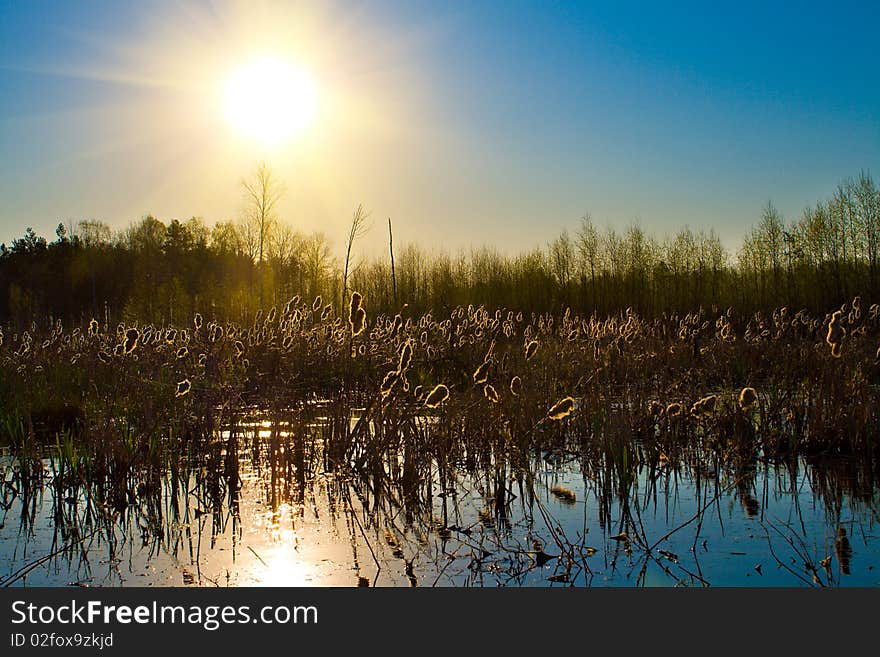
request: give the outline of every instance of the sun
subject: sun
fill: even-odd
[[[306,74],[280,57],[264,56],[253,60],[233,72],[226,81],[224,93],[224,112],[227,120],[236,131],[245,136],[253,138],[268,146],[274,146],[284,143],[304,130],[314,119],[316,112],[316,96],[313,83]]]

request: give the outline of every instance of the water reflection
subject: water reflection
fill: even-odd
[[[336,439],[348,434],[330,419],[279,414],[271,418],[246,416],[193,443],[176,459],[125,465],[123,477],[109,466],[101,472],[91,459],[61,459],[56,452],[27,467],[7,452],[0,461],[2,480],[0,532],[0,580],[5,585],[386,586],[800,586],[880,585],[877,533],[878,493],[871,464],[850,458],[770,463],[751,453],[722,461],[716,452],[685,446],[678,453],[652,457],[650,444],[610,440],[600,448],[577,438],[541,451],[505,452],[459,446],[438,432],[425,431],[422,441],[398,441],[378,431],[370,448]]]

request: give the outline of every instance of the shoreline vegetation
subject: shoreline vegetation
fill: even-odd
[[[343,309],[336,307],[339,280],[327,270],[306,284],[284,267],[308,271],[300,260],[255,260],[190,237],[194,226],[146,219],[115,241],[60,234],[51,245],[30,236],[0,256],[7,296],[0,342],[0,427],[4,508],[19,504],[24,524],[33,523],[38,498],[49,492],[61,527],[66,507],[87,499],[90,520],[72,536],[111,525],[119,515],[200,477],[206,507],[232,500],[240,486],[238,457],[251,449],[269,460],[273,507],[277,482],[301,494],[314,479],[332,471],[402,503],[405,525],[426,517],[441,538],[451,532],[445,512],[438,525],[432,501],[455,490],[463,475],[477,479],[487,507],[503,517],[515,479],[522,490],[534,490],[537,461],[576,459],[584,477],[595,485],[606,528],[612,530],[611,508],[619,509],[613,539],[654,559],[663,539],[646,536],[639,514],[638,482],[687,472],[705,505],[690,525],[729,489],[754,502],[749,486],[760,466],[797,472],[804,460],[814,465],[835,527],[846,498],[874,507],[880,459],[880,299],[874,292],[877,204],[839,214],[843,201],[832,200],[807,222],[788,228],[769,213],[748,238],[736,267],[694,255],[679,275],[663,279],[656,253],[632,231],[618,244],[632,261],[587,275],[572,242],[569,262],[557,242],[542,259],[491,260],[475,254],[461,278],[406,251],[396,261],[397,307],[391,306],[391,281],[377,263],[352,270]],[[586,548],[551,530],[541,540],[576,562]],[[257,274],[269,300],[303,282],[303,291],[250,313]],[[518,305],[445,302],[464,293],[488,300],[518,294]],[[574,300],[590,293],[616,311],[580,310]],[[559,484],[549,494],[562,505],[576,505],[578,493]],[[826,582],[819,565],[808,559],[804,583]],[[775,295],[805,302],[763,307]],[[791,251],[770,250],[775,228],[780,239]],[[814,261],[809,241],[818,233],[823,244]],[[877,190],[864,178],[843,190],[868,189]],[[823,480],[843,462],[846,477]]]
[[[280,307],[296,294],[311,300],[319,295],[342,317],[348,290],[357,290],[369,300],[373,314],[396,314],[406,303],[414,317],[429,312],[448,315],[456,306],[514,309],[528,313],[561,315],[566,309],[600,318],[631,309],[646,319],[713,308],[732,309],[741,316],[784,307],[819,314],[859,296],[880,299],[880,190],[868,173],[841,182],[831,198],[806,209],[800,218],[787,222],[769,202],[734,254],[725,249],[715,232],[684,227],[673,235],[660,238],[647,234],[638,224],[601,230],[587,213],[573,234],[565,231],[542,248],[507,257],[487,246],[453,254],[430,252],[413,243],[395,253],[389,220],[389,255],[352,261],[354,241],[370,227],[369,214],[360,206],[354,211],[344,264],[332,257],[331,239],[323,233],[304,234],[281,222],[274,209],[283,190],[266,166],[260,166],[254,180],[245,184],[247,210],[240,221],[220,222],[210,228],[198,217],[164,223],[150,215],[115,233],[104,222],[91,220],[59,225],[53,242],[27,229],[24,236],[0,247],[0,323],[24,331],[35,318],[45,317],[80,324],[94,318],[106,323],[184,324],[198,311],[211,318],[247,323],[260,308]]]

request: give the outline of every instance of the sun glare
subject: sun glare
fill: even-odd
[[[225,86],[224,109],[227,120],[235,130],[244,135],[256,139],[266,145],[278,145],[295,136],[310,124],[316,114],[316,97],[313,84],[307,76],[288,62],[276,57],[262,57],[253,61],[233,72],[228,79]]]

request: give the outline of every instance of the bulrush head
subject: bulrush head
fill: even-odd
[[[488,375],[490,366],[490,362],[487,360],[480,365],[474,373],[473,377],[475,385],[481,385],[486,383],[488,379]]]
[[[566,397],[559,401],[548,411],[547,416],[550,420],[558,421],[570,415],[575,406],[575,400],[571,397]]]
[[[352,332],[352,336],[360,335],[364,331],[366,324],[366,315],[365,310],[360,306],[354,313],[350,321],[350,324]]]
[[[349,321],[353,336],[359,335],[364,329],[366,325],[366,313],[362,306],[362,295],[357,292],[353,292],[351,296],[349,311]]]
[[[739,405],[742,410],[747,410],[754,405],[757,400],[757,395],[755,389],[751,387],[744,387],[741,391],[738,400]]]
[[[831,348],[832,356],[839,358],[841,354],[841,343],[846,334],[846,330],[842,325],[842,318],[843,312],[837,309],[832,315],[828,325],[828,329],[826,337],[826,342]]]
[[[392,370],[387,373],[384,378],[381,387],[381,394],[383,399],[387,398],[392,392],[394,387],[400,378],[400,371],[396,370]]]
[[[124,345],[124,354],[131,354],[137,346],[140,335],[139,331],[135,328],[127,329]]]
[[[443,384],[438,384],[427,396],[424,401],[425,406],[432,409],[437,407],[448,399],[449,395],[449,390],[447,386]]]
[[[190,391],[191,387],[191,383],[189,379],[185,379],[177,383],[175,397],[180,397],[186,395]]]
[[[681,403],[677,402],[673,402],[666,406],[665,412],[666,416],[670,418],[675,418],[679,416],[682,412],[683,408]]]
[[[703,416],[710,415],[714,410],[716,405],[717,397],[715,394],[703,397],[693,404],[691,408],[691,414],[697,416]]]
[[[522,386],[522,379],[518,376],[513,376],[510,382],[510,389],[511,393],[515,396],[519,396],[521,392]]]

